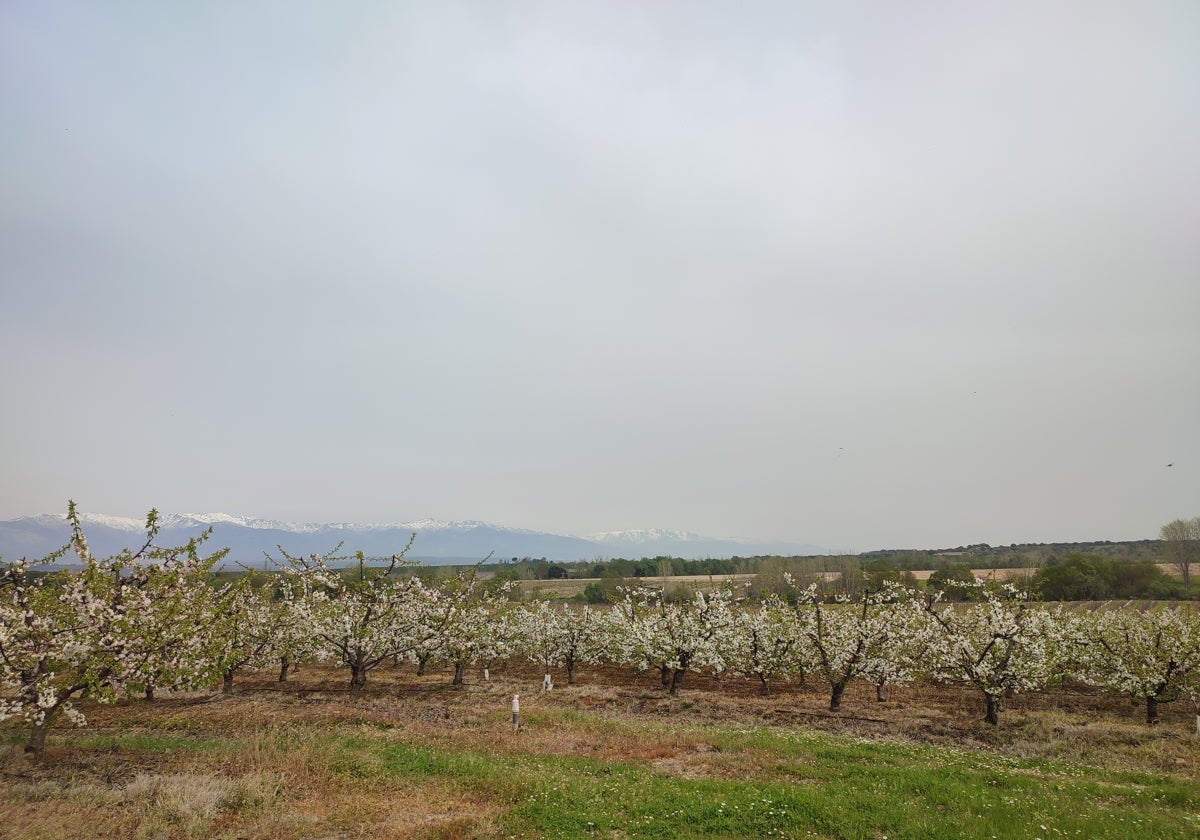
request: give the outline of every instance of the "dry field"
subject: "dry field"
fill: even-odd
[[[265,673],[241,676],[233,695],[198,694],[101,706],[85,703],[89,727],[55,729],[43,763],[31,764],[18,745],[22,732],[9,721],[0,726],[6,742],[0,757],[5,794],[0,801],[0,837],[72,839],[97,837],[316,838],[506,837],[505,812],[523,803],[523,796],[470,783],[479,762],[544,762],[582,758],[644,767],[651,777],[715,783],[783,774],[779,758],[746,733],[809,737],[884,750],[926,748],[1002,762],[1042,761],[1200,782],[1200,742],[1194,732],[1192,707],[1164,706],[1162,724],[1147,728],[1139,705],[1086,691],[1055,691],[1016,697],[1003,709],[999,728],[981,724],[982,704],[972,691],[928,685],[892,689],[886,702],[876,703],[871,686],[851,686],[840,714],[830,714],[820,685],[786,685],[764,698],[750,681],[688,675],[679,698],[666,697],[654,674],[614,668],[582,669],[578,684],[540,693],[541,674],[523,666],[494,671],[489,684],[472,671],[467,686],[452,688],[447,671],[419,677],[407,667],[376,669],[361,697],[353,701],[345,690],[346,672],[308,667],[282,685]],[[513,692],[521,693],[523,730],[513,733],[508,706]],[[464,771],[440,756],[471,756]],[[852,831],[828,829],[812,836],[859,836]],[[728,738],[750,738],[745,748],[731,748]],[[525,836],[574,836],[566,829]],[[604,837],[661,836],[609,831]],[[406,744],[403,762],[388,750]]]

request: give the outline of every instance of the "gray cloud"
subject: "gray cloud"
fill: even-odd
[[[1162,522],[1200,510],[1198,257],[1200,183],[1197,16],[1188,4],[1009,4],[991,9],[939,4],[475,4],[342,8],[269,3],[203,7],[13,3],[0,10],[0,266],[0,347],[9,408],[0,420],[0,516],[61,509],[67,496],[105,513],[221,509],[286,519],[474,518],[575,533],[645,525],[853,547],[1151,536]]]

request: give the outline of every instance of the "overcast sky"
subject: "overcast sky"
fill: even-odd
[[[680,3],[91,3],[5,0],[0,22],[0,518],[80,508],[110,514],[218,511],[299,521],[469,519],[567,533],[661,526],[726,537],[789,539],[843,549],[1153,537],[1167,520],[1200,515],[1200,5],[1193,2]]]

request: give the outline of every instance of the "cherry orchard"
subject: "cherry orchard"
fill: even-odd
[[[454,667],[455,684],[462,684],[468,664],[490,666],[519,656],[537,663],[551,684],[554,669],[564,669],[571,685],[579,665],[613,665],[659,671],[664,689],[676,696],[689,669],[756,679],[764,693],[780,683],[819,674],[829,686],[830,709],[839,711],[846,687],[857,679],[874,685],[879,700],[886,684],[921,679],[971,685],[982,695],[986,722],[997,725],[1003,699],[1068,678],[1145,700],[1147,722],[1157,721],[1159,703],[1200,699],[1200,617],[1188,606],[1162,606],[1142,612],[1116,608],[1078,614],[1033,603],[1019,591],[977,581],[970,586],[978,602],[946,604],[938,594],[892,586],[852,598],[822,600],[816,588],[754,600],[735,587],[673,593],[647,588],[621,590],[621,600],[605,608],[512,603],[510,591],[475,568],[445,576],[404,560],[408,548],[376,567],[359,554],[348,568],[337,552],[301,558],[283,552],[279,570],[265,581],[212,574],[224,551],[200,554],[208,532],[180,547],[159,547],[157,513],[149,512],[144,545],[103,560],[91,555],[74,504],[69,505],[69,544],[37,562],[18,561],[0,568],[0,718],[17,718],[29,724],[28,751],[42,754],[50,727],[60,716],[84,724],[75,703],[83,695],[101,701],[174,690],[232,687],[235,671],[280,666],[280,680],[300,661],[331,661],[350,670],[350,696],[360,694],[371,671],[386,664],[438,662]],[[53,566],[71,551],[79,559],[78,571]]]
[[[1157,723],[1159,704],[1186,699],[1195,702],[1200,696],[1200,616],[1193,610],[1157,608],[1146,611],[1107,609],[1085,614],[1070,625],[1076,640],[1075,673],[1081,681],[1122,692],[1145,702],[1146,723]]]
[[[47,733],[60,712],[79,726],[87,722],[72,701],[85,694],[104,703],[139,692],[152,693],[153,688],[182,689],[205,684],[211,672],[198,640],[204,639],[203,594],[212,566],[227,553],[224,549],[202,558],[199,550],[210,531],[180,547],[157,546],[158,516],[154,509],[147,515],[145,543],[137,551],[125,550],[112,558],[96,559],[88,545],[73,501],[66,514],[71,531],[69,544],[33,565],[51,564],[73,551],[82,567],[79,571],[61,570],[34,576],[25,559],[7,566],[0,577],[0,719],[17,716],[31,724],[25,750],[39,755],[43,752]]]
[[[1008,585],[997,591],[977,579],[975,586],[981,594],[982,602],[965,605],[949,605],[941,602],[941,592],[929,597],[923,605],[929,619],[927,640],[931,677],[946,680],[964,680],[983,693],[986,708],[985,720],[995,726],[1003,697],[1044,687],[1059,670],[1063,620],[1046,610],[1030,604],[1022,593]]]

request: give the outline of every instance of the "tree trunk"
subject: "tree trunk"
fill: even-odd
[[[876,684],[876,698],[877,702],[886,702],[883,694],[883,689],[886,681],[881,681]]]
[[[760,694],[763,696],[767,696],[770,692],[770,685],[768,677],[764,674],[760,672],[758,675],[761,684],[760,689]]]
[[[839,711],[843,695],[846,685],[845,681],[832,684],[831,698],[829,707],[830,711]]]
[[[278,676],[278,682],[287,682],[287,676],[290,663],[288,657],[285,656],[280,658],[280,670]]]
[[[989,693],[985,693],[986,712],[985,717],[985,721],[992,725],[998,725],[999,698],[995,695]]]
[[[678,659],[679,665],[673,669],[670,691],[670,696],[676,696],[685,673],[690,664],[690,652],[683,652],[678,654]]]
[[[671,669],[665,664],[660,665],[660,675],[661,683],[664,688],[669,687],[671,683]]]
[[[35,762],[40,761],[44,753],[46,739],[55,710],[47,711],[41,723],[31,725],[28,738],[24,747],[24,752],[30,756]]]
[[[417,675],[422,676],[425,674],[426,664],[429,658],[429,654],[422,654],[418,656],[418,662]]]
[[[153,702],[155,698],[155,690],[153,684],[148,684],[145,688],[144,697],[147,702]]]
[[[1158,719],[1158,701],[1156,697],[1148,696],[1146,699],[1146,723],[1152,725],[1157,723]]]
[[[464,684],[465,663],[460,660],[455,663],[454,677],[453,678],[452,685],[459,686]]]
[[[568,685],[575,685],[575,658],[572,656],[566,658],[566,666],[568,681]]]
[[[351,698],[357,698],[366,682],[367,672],[365,667],[359,664],[351,664],[351,670],[352,672],[350,686],[350,694]]]
[[[56,692],[56,702],[49,708],[45,709],[40,722],[31,724],[24,751],[35,762],[41,761],[49,728],[60,706],[67,697],[59,697]],[[24,705],[34,705],[39,695],[36,683],[30,683],[25,685],[21,693],[21,699]]]
[[[235,669],[231,668],[226,670],[223,676],[222,693],[227,694],[232,694],[233,690]]]
[[[679,688],[686,670],[685,666],[674,669],[671,679],[669,693],[672,696],[677,696]]]

